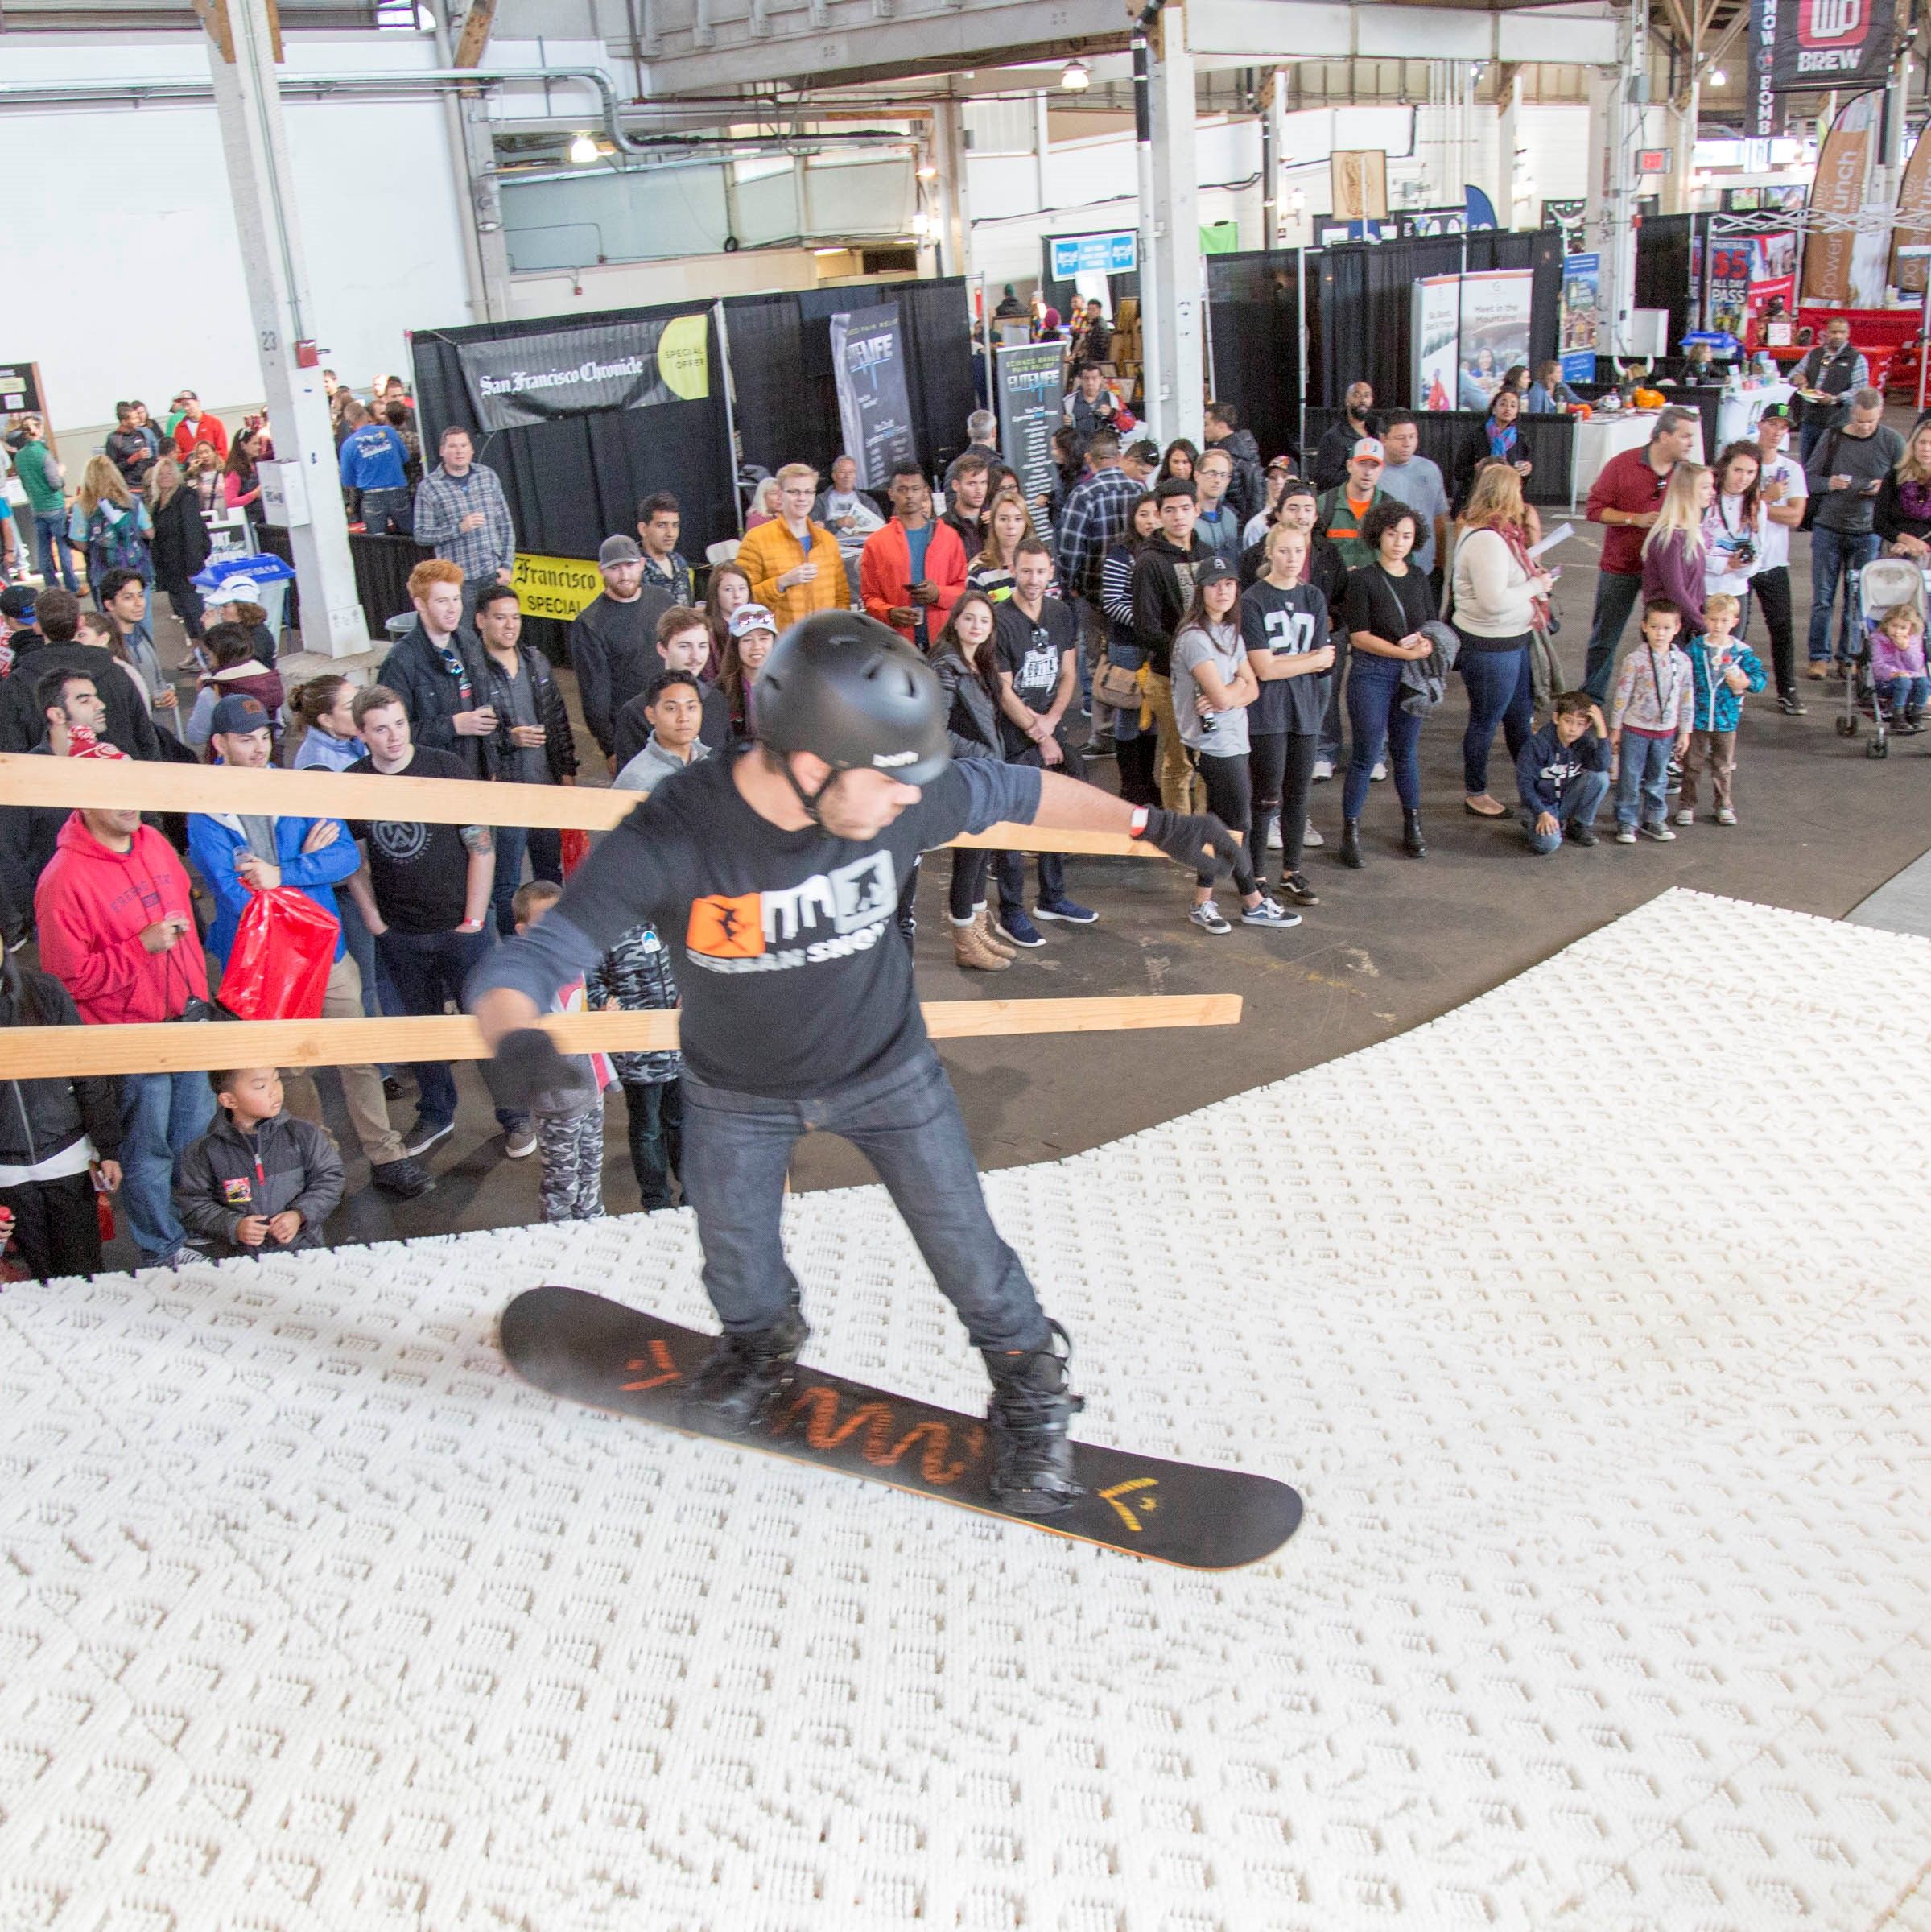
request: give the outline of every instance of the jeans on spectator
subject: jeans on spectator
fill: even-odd
[[[1908,716],[1921,713],[1931,697],[1931,677],[1900,676],[1879,681],[1876,687],[1878,696],[1886,706],[1888,718],[1894,724]]]
[[[1021,1260],[992,1224],[959,1104],[935,1052],[926,1044],[905,1062],[814,1096],[782,1100],[712,1087],[685,1075],[683,1185],[697,1218],[705,1287],[726,1331],[749,1334],[777,1323],[800,1301],[799,1284],[785,1260],[781,1235],[785,1180],[795,1141],[811,1129],[837,1133],[864,1154],[879,1175],[940,1289],[959,1314],[972,1344],[984,1350],[1034,1350],[1046,1344],[1048,1326]]]
[[[948,914],[954,921],[970,922],[978,906],[986,902],[986,883],[992,856],[986,849],[961,847],[953,850],[951,880],[948,890]]]
[[[394,534],[406,538],[413,535],[411,494],[406,487],[362,491],[359,504],[365,533],[373,535]]]
[[[681,1081],[673,1079],[662,1083],[625,1082],[624,1086],[630,1158],[639,1188],[641,1209],[646,1213],[673,1207],[672,1181],[682,1170],[682,1144],[684,1116]]]
[[[1661,823],[1665,813],[1669,766],[1676,742],[1673,736],[1648,737],[1626,729],[1620,738],[1615,787],[1615,813],[1619,830],[1632,828],[1639,823]]]
[[[1345,629],[1337,629],[1333,634],[1335,657],[1330,674],[1330,695],[1320,735],[1319,756],[1327,759],[1338,769],[1343,766],[1346,741],[1343,734],[1343,719],[1347,716],[1346,691],[1348,667],[1353,654],[1351,638]]]
[[[1512,766],[1533,732],[1534,700],[1528,643],[1525,638],[1515,650],[1502,651],[1463,649],[1458,660],[1469,700],[1469,720],[1463,736],[1464,790],[1467,797],[1478,797],[1487,791],[1489,760],[1496,725],[1502,725]]]
[[[1544,834],[1535,829],[1539,811],[1525,805],[1520,814],[1526,840],[1533,852],[1546,857],[1559,849],[1565,833],[1577,825],[1592,827],[1598,812],[1610,789],[1610,774],[1603,771],[1586,771],[1581,773],[1562,799],[1558,813],[1558,829],[1555,833]]]
[[[1002,911],[1024,910],[1025,853],[1002,851],[993,855],[992,865]],[[1038,853],[1038,902],[1050,904],[1064,897],[1064,858],[1060,853]],[[1085,777],[1083,762],[1078,753],[1062,745],[1062,761],[1050,770],[1080,780]],[[1024,751],[1009,758],[1007,762],[1046,770],[1038,746],[1029,745]]]
[[[1353,742],[1344,785],[1343,815],[1347,820],[1359,820],[1368,796],[1372,768],[1386,748],[1397,791],[1405,811],[1419,810],[1418,746],[1422,720],[1402,708],[1401,661],[1365,652],[1355,653],[1347,696]]]
[[[515,923],[512,902],[522,879],[525,852],[528,852],[532,877],[562,884],[561,833],[556,828],[501,827],[495,828],[496,865],[492,890],[492,906],[498,932],[505,939],[514,935]]]
[[[1799,466],[1807,469],[1815,448],[1832,426],[1830,419],[1826,419],[1803,423],[1799,426],[1797,453]]]
[[[1277,818],[1281,827],[1284,876],[1300,870],[1314,767],[1319,749],[1319,733],[1261,733],[1250,730],[1250,767],[1252,777],[1252,855],[1256,871],[1265,870],[1269,828]]]
[[[1599,572],[1586,659],[1584,687],[1599,705],[1607,701],[1620,640],[1630,615],[1640,599],[1641,574]]]
[[[215,1100],[205,1072],[130,1074],[120,1077],[123,1140],[119,1157],[123,1172],[120,1203],[144,1264],[165,1260],[184,1245],[186,1236],[172,1203],[180,1154],[207,1131],[215,1111]]]
[[[200,592],[192,583],[184,580],[165,581],[157,578],[155,588],[167,596],[172,610],[191,639],[200,641],[203,633],[205,605]]]
[[[1842,584],[1843,605],[1839,626],[1838,654],[1842,658],[1851,655],[1851,612],[1856,599],[1856,573],[1879,553],[1880,540],[1875,532],[1846,535],[1819,525],[1813,528],[1811,555],[1813,597],[1808,635],[1808,658],[1812,663],[1828,662],[1830,656],[1830,631],[1832,608]]]
[[[34,1278],[43,1280],[100,1272],[103,1261],[97,1198],[89,1172],[0,1187],[0,1205],[14,1216],[14,1241],[17,1254]]]
[[[377,938],[378,956],[386,967],[406,1015],[439,1017],[450,1001],[460,1011],[463,987],[468,975],[493,943],[487,931],[470,935],[455,930],[434,933],[408,933],[391,927]],[[418,1111],[423,1122],[440,1126],[453,1123],[457,1104],[454,1080],[448,1062],[415,1063],[411,1068],[418,1083]],[[512,1110],[495,1109],[498,1123],[508,1129],[525,1117]]]
[[[405,1158],[403,1142],[390,1122],[381,1074],[373,1064],[344,1065],[336,1069],[344,1092],[346,1108],[365,1154],[373,1166],[396,1162]],[[357,961],[348,949],[333,963],[324,990],[321,1018],[328,1019],[365,1018],[361,979]],[[318,1125],[326,1125],[313,1074],[307,1068],[288,1068],[283,1075],[287,1108],[291,1113]]]
[[[34,516],[38,565],[44,584],[52,588],[57,580],[68,592],[77,592],[78,582],[72,560],[72,550],[67,536],[67,518],[64,512],[45,515],[36,512]]]
[[[1794,638],[1793,606],[1788,566],[1780,566],[1758,571],[1752,576],[1735,634],[1739,637],[1745,635],[1752,601],[1760,607],[1769,638],[1774,683],[1780,698],[1795,696]]]

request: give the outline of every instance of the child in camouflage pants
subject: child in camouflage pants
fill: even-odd
[[[534,1120],[541,1167],[541,1199],[547,1222],[603,1218],[604,1092],[612,1078],[609,1060],[601,1053],[579,1057],[596,1084],[596,1098],[591,1104],[566,1113],[535,1114]],[[561,888],[548,881],[533,881],[519,886],[511,903],[518,935],[538,922],[561,895]],[[558,1011],[582,1010],[585,1004],[583,980],[562,989],[555,1005]]]

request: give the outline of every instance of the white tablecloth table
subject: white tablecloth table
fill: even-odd
[[[1570,477],[1571,506],[1581,506],[1599,472],[1612,456],[1624,450],[1646,447],[1654,431],[1657,415],[1657,411],[1624,411],[1605,415],[1599,411],[1587,421],[1578,420],[1574,426]],[[1696,441],[1690,455],[1693,461],[1704,461],[1700,419],[1696,424]]]

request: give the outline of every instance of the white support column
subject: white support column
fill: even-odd
[[[1535,228],[1537,210],[1532,204],[1525,216],[1517,207],[1517,192],[1522,170],[1517,157],[1523,79],[1519,68],[1508,76],[1499,108],[1496,131],[1497,150],[1496,172],[1498,221],[1504,229]]]
[[[964,139],[963,107],[956,100],[947,100],[934,111],[932,153],[939,172],[935,182],[939,239],[943,253],[943,272],[948,275],[971,275],[973,272],[967,173],[968,153]]]
[[[1203,423],[1203,274],[1199,240],[1194,63],[1186,45],[1185,8],[1173,0],[1159,14],[1151,39],[1152,225],[1157,243],[1150,299],[1156,314],[1161,360],[1159,394],[1149,387],[1148,406],[1161,440],[1185,437],[1199,444]]]
[[[1600,254],[1599,296],[1605,353],[1624,356],[1631,352],[1629,330],[1635,299],[1636,175],[1635,152],[1641,140],[1642,106],[1640,100],[1648,19],[1648,0],[1635,0],[1619,23],[1621,61],[1616,68],[1595,67],[1590,72],[1590,149],[1586,219],[1587,245]]]
[[[264,0],[216,0],[206,15],[210,65],[243,268],[279,467],[289,485],[289,533],[300,592],[303,642],[306,651],[336,657],[361,654],[370,647],[350,557],[335,446],[324,397],[275,66],[277,44]]]

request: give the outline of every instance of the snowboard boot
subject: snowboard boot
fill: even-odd
[[[712,1426],[747,1432],[768,1420],[774,1406],[794,1380],[798,1355],[811,1331],[795,1307],[781,1321],[765,1329],[748,1333],[723,1332],[691,1380],[685,1396],[686,1406],[701,1411]]]
[[[951,923],[955,965],[963,970],[994,971],[1009,969],[1013,961],[1003,953],[996,952],[985,942],[985,937],[975,920],[962,926],[955,920]]]
[[[1363,868],[1364,862],[1360,849],[1359,836],[1359,821],[1355,819],[1344,819],[1342,838],[1338,854],[1339,861],[1345,867],[1358,869]]]
[[[1018,948],[1009,945],[997,935],[992,921],[988,904],[982,902],[975,907],[975,926],[981,939],[988,950],[1009,960],[1017,956]]]
[[[994,1454],[990,1490],[1000,1505],[1018,1514],[1044,1517],[1068,1506],[1085,1493],[1073,1476],[1073,1447],[1066,1434],[1072,1416],[1083,1408],[1083,1398],[1070,1393],[1070,1340],[1058,1323],[1049,1322],[1050,1338],[1043,1348],[1030,1352],[983,1351],[994,1389],[986,1414]]]
[[[1426,858],[1427,849],[1423,835],[1419,811],[1405,811],[1403,848],[1409,855],[1417,859]]]

